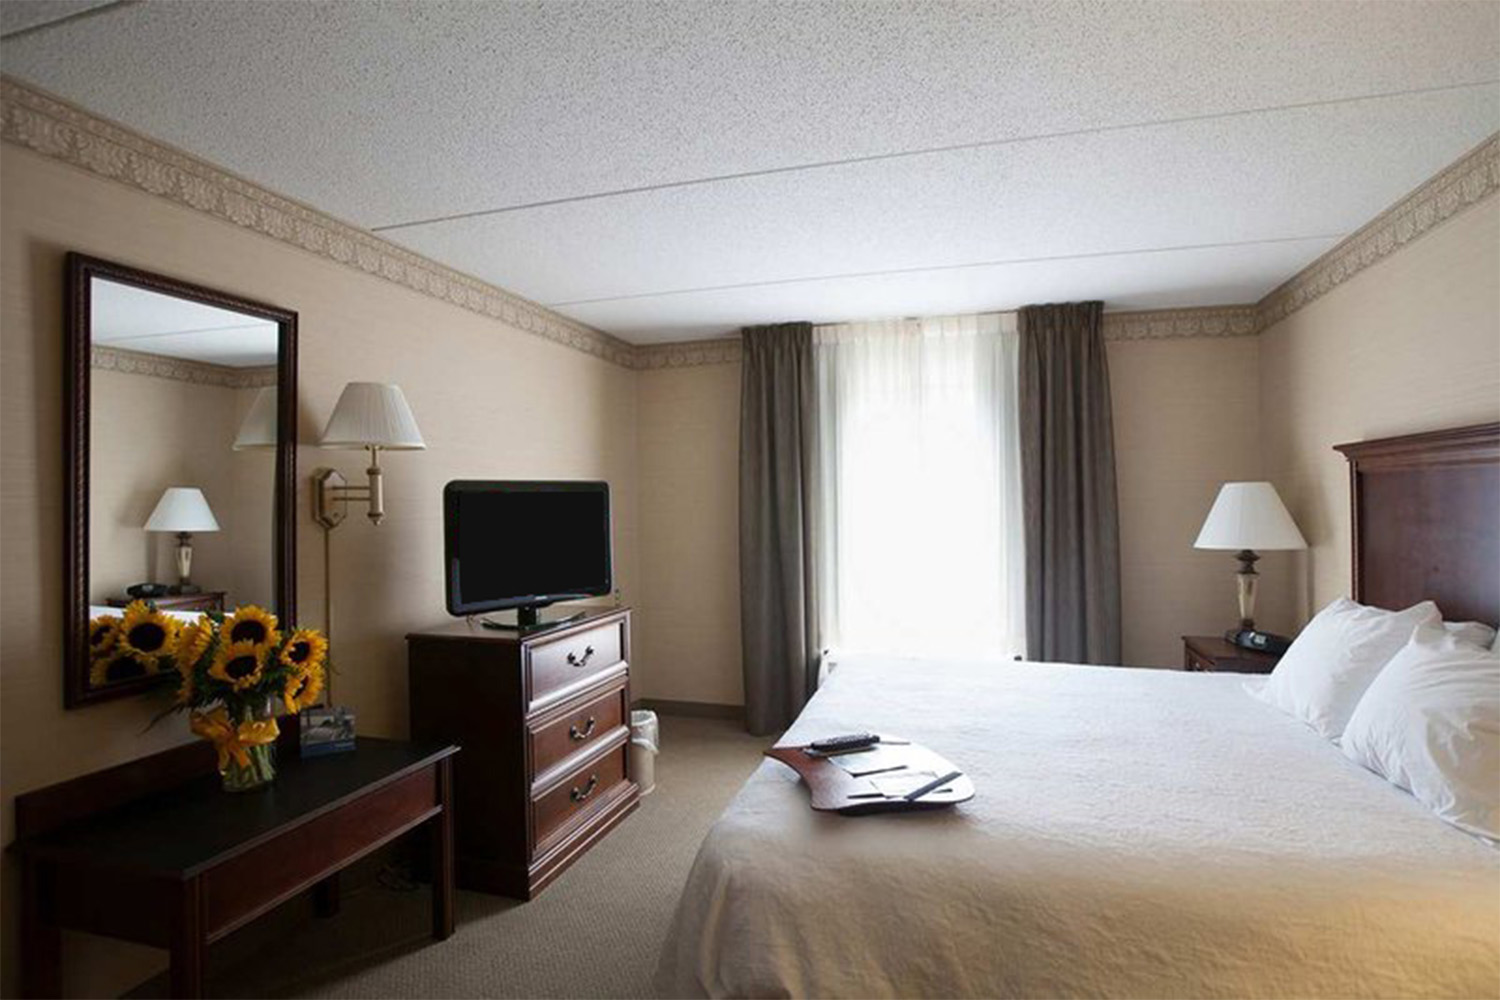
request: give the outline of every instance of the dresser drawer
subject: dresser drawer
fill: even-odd
[[[545,773],[572,755],[596,745],[605,739],[617,735],[616,731],[625,725],[627,688],[622,684],[543,722],[527,724],[527,737],[533,778],[546,780]]]
[[[536,849],[539,854],[551,838],[567,829],[575,819],[591,812],[596,805],[607,798],[625,781],[628,739],[622,739],[618,746],[586,762],[568,774],[557,784],[533,800],[533,827]]]
[[[626,633],[627,619],[623,617],[602,625],[572,632],[530,645],[527,669],[531,711],[558,701],[581,688],[598,680],[599,675],[614,668],[622,671],[627,647]]]

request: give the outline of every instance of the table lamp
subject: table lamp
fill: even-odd
[[[176,555],[179,583],[170,592],[177,594],[193,594],[201,592],[199,587],[191,582],[190,575],[192,557],[191,532],[217,532],[219,526],[201,490],[190,487],[170,487],[164,493],[144,526],[147,531],[177,533],[178,545]]]
[[[1240,566],[1237,578],[1241,629],[1253,629],[1258,575],[1255,566],[1259,551],[1306,549],[1306,543],[1271,482],[1230,482],[1223,485],[1194,544],[1194,548],[1209,550],[1235,550]]]

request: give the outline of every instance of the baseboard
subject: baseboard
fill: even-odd
[[[665,715],[669,715],[739,721],[744,721],[744,706],[738,705],[647,698],[636,700],[632,707],[638,709],[649,709]]]

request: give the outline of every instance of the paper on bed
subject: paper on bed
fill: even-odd
[[[876,747],[866,750],[830,756],[824,758],[856,778],[900,768],[908,769],[923,766],[931,754],[923,748],[903,744],[898,746]]]

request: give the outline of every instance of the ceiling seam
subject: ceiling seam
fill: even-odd
[[[111,0],[113,1],[82,10],[0,34],[0,42],[27,36],[53,29],[67,23],[85,19],[140,4],[143,0]]]
[[[1105,313],[1103,319],[1105,340],[1125,340],[1212,336],[1256,336],[1378,262],[1398,252],[1467,210],[1500,194],[1500,135],[1498,131],[1411,191],[1256,302],[1230,306]],[[737,336],[636,346],[635,368],[648,369],[734,362],[740,358],[740,341]]]
[[[1125,256],[1161,254],[1200,250],[1306,242],[1320,242],[1343,239],[1348,233],[1328,234],[1158,247],[1022,258],[1002,259],[946,265],[931,265],[873,271],[851,272],[795,278],[777,279],[683,289],[678,289],[545,303],[550,308],[556,308],[725,291],[862,278],[925,273]]]
[[[1173,126],[1233,118],[1393,99],[1404,97],[1496,86],[1500,79],[1496,79],[1314,101],[1094,127],[877,154],[725,174],[702,178],[666,182],[443,215],[425,219],[383,224],[369,227],[375,233],[406,229],[577,203],[786,174],[1008,146],[1084,136]]]

